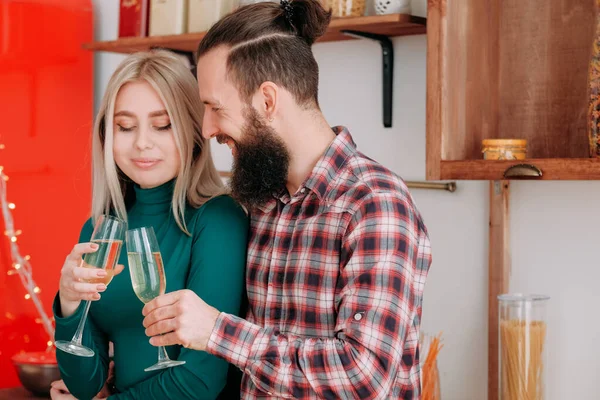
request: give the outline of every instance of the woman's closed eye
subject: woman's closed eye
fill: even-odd
[[[167,131],[171,129],[171,123],[161,126],[156,126],[155,129],[159,131]]]
[[[130,132],[132,131],[137,127],[133,126],[123,126],[119,124],[117,124],[118,130],[121,132]]]

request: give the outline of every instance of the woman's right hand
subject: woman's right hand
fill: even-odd
[[[74,246],[71,252],[67,257],[61,271],[61,276],[59,284],[59,295],[61,306],[62,317],[67,317],[73,314],[82,300],[90,300],[94,301],[100,299],[100,292],[106,291],[106,285],[102,283],[89,283],[90,280],[101,280],[106,277],[107,273],[104,269],[98,268],[80,268],[84,254],[96,252],[98,245],[94,243],[79,243]],[[121,265],[116,265],[113,276],[117,275],[125,268]]]

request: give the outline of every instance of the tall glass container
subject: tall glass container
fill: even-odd
[[[499,400],[541,400],[545,399],[546,386],[545,371],[547,363],[547,310],[548,296],[537,295],[505,294],[499,296],[499,395]]]

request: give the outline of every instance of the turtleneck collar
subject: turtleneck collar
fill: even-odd
[[[148,213],[153,214],[165,212],[170,210],[175,182],[175,178],[159,186],[148,189],[144,189],[134,183],[134,189],[136,197],[136,208],[143,213],[148,214]]]

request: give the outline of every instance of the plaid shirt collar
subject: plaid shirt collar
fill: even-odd
[[[323,200],[331,184],[340,171],[345,165],[348,158],[356,153],[356,145],[348,129],[343,126],[336,126],[331,129],[336,133],[336,137],[329,146],[322,157],[317,163],[309,176],[301,186],[312,191],[318,196],[319,200]],[[268,212],[274,208],[279,200],[284,203],[290,202],[291,197],[285,188],[280,194],[274,194],[273,199],[262,206],[258,207],[262,212]]]

